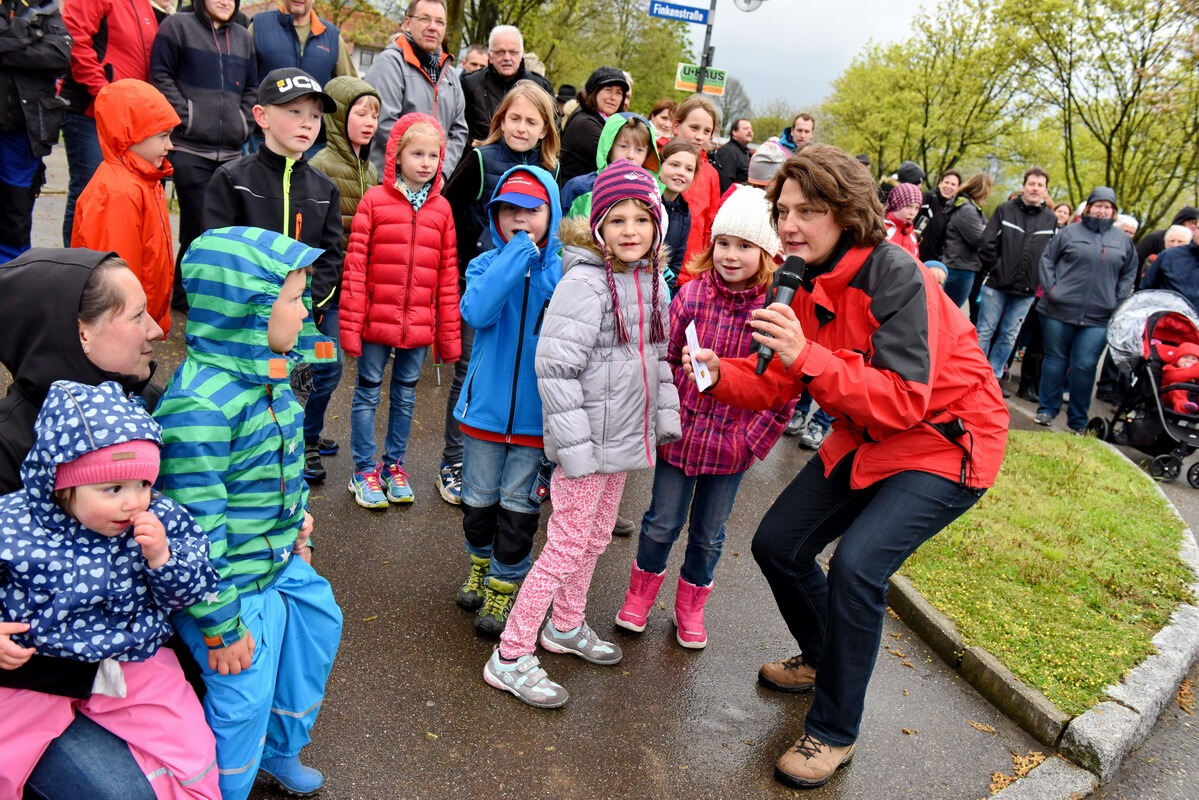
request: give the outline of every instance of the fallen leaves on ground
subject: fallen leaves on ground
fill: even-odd
[[[990,734],[996,734],[996,730],[993,726],[973,720],[968,720],[968,724],[975,729]]]
[[[1015,752],[1011,753],[1014,774],[1009,774],[997,772],[992,773],[991,778],[990,790],[993,795],[1010,785],[1020,778],[1026,777],[1031,770],[1045,761],[1046,755],[1038,751],[1029,751],[1027,755],[1021,755]]]
[[[1188,678],[1184,678],[1176,695],[1176,701],[1180,709],[1189,715],[1193,715],[1194,711],[1195,698],[1194,683]]]

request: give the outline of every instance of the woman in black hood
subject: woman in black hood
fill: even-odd
[[[14,378],[5,397],[0,400],[0,495],[21,488],[19,469],[35,438],[32,426],[51,384],[58,379],[94,384],[114,380],[152,406],[159,393],[149,383],[153,368],[150,343],[162,337],[162,331],[145,310],[145,295],[137,278],[115,254],[78,249],[33,249],[0,266],[0,317],[6,331],[0,339],[0,360]],[[124,741],[79,714],[73,723],[49,748],[25,786],[33,795],[51,800],[86,797],[101,800],[151,800],[155,795]],[[17,669],[0,669],[1,686],[84,698],[90,696],[98,665],[36,655]]]

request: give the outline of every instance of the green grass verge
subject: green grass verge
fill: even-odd
[[[1004,467],[995,485],[969,513],[921,547],[900,569],[916,587],[954,622],[968,645],[980,645],[996,656],[1024,682],[1036,688],[1066,713],[1078,715],[1102,699],[1104,687],[1118,682],[1127,671],[1155,651],[1151,641],[1178,603],[1192,600],[1188,586],[1193,577],[1178,556],[1183,526],[1153,486],[1129,463],[1093,439],[1042,432],[1011,431]]]

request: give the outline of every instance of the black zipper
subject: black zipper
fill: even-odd
[[[510,410],[505,434],[511,437],[513,428],[518,386],[518,379],[523,348],[524,333],[531,280],[531,264],[527,267],[524,282],[518,341],[513,373]]]

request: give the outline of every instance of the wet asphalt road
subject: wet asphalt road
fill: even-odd
[[[761,688],[754,681],[759,664],[795,651],[748,547],[759,517],[809,456],[787,438],[747,476],[729,523],[725,554],[718,568],[708,614],[709,648],[687,651],[675,644],[668,609],[682,549],[676,548],[656,611],[641,636],[619,633],[611,621],[620,603],[637,540],[616,538],[598,565],[589,600],[589,620],[600,635],[614,637],[624,649],[625,659],[618,667],[594,667],[570,656],[542,654],[543,666],[573,694],[570,704],[555,712],[537,711],[484,684],[480,674],[492,644],[474,636],[470,615],[456,607],[452,596],[466,569],[459,510],[441,501],[433,481],[441,450],[445,390],[428,364],[420,384],[408,460],[416,497],[414,506],[372,513],[355,505],[345,486],[352,468],[348,452],[326,460],[331,480],[311,494],[318,549],[314,564],[330,580],[345,615],[345,631],[324,707],[304,760],[326,773],[325,799],[503,797],[540,798],[782,797],[955,800],[987,797],[992,772],[1012,772],[1011,754],[1042,748],[955,675],[898,620],[887,618],[854,762],[824,788],[800,794],[773,781],[773,762],[800,734],[810,697],[780,695]],[[1183,798],[1199,796],[1194,720],[1173,707],[1101,798]],[[61,147],[48,160],[50,182],[35,211],[35,246],[59,246],[65,176]],[[351,364],[330,408],[327,433],[347,447]],[[621,509],[636,519],[649,503],[650,474],[631,476]],[[163,381],[182,356],[179,323],[159,352]],[[1184,486],[1167,489],[1186,517],[1199,519],[1199,504]],[[970,720],[996,728],[994,735],[970,727]],[[281,797],[264,788],[254,798]]]

